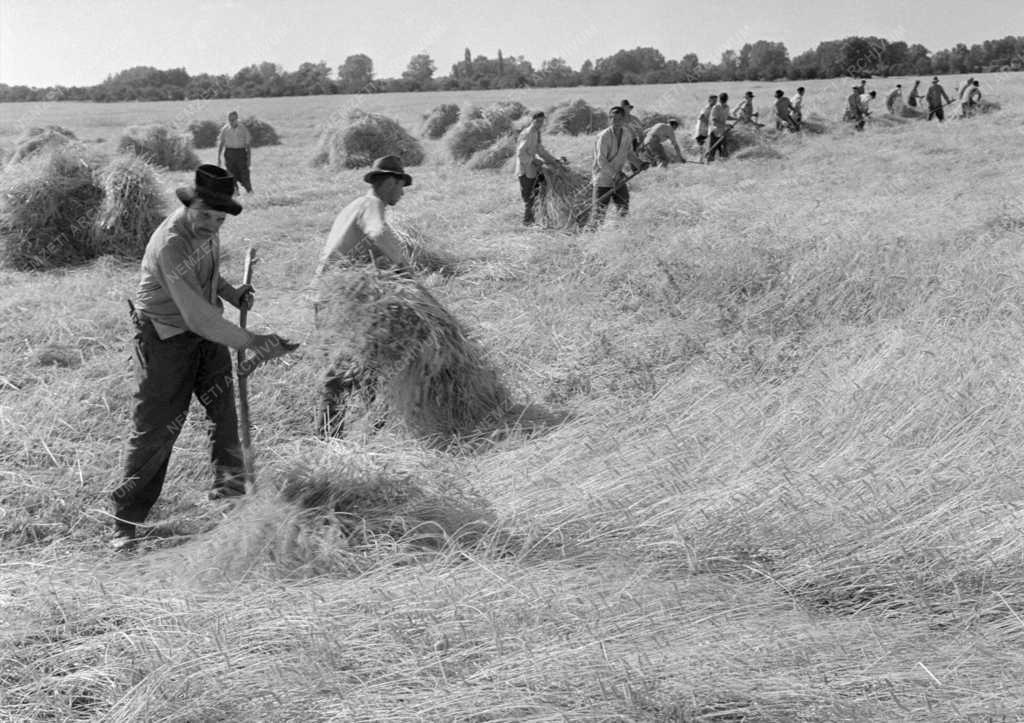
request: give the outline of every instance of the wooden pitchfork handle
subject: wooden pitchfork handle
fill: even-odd
[[[239,398],[238,410],[240,439],[243,462],[243,469],[246,485],[255,485],[255,462],[251,439],[251,426],[248,393],[248,375],[241,373],[246,364],[246,351],[240,348],[237,352],[236,372]],[[251,285],[253,266],[256,261],[255,249],[249,245],[245,258],[243,276],[243,284]],[[239,325],[242,329],[246,329],[247,317],[247,310],[243,305],[239,310]]]
[[[613,182],[613,186],[599,197],[596,199],[595,203],[600,203],[614,194],[615,191],[624,186],[631,180],[642,172],[642,169],[636,171],[617,182]]]

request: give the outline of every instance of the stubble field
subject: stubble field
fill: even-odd
[[[635,179],[632,214],[585,235],[521,228],[517,183],[509,171],[468,171],[448,160],[443,141],[426,141],[427,159],[393,216],[413,222],[467,262],[463,275],[424,281],[488,349],[518,400],[573,413],[561,428],[439,452],[389,429],[325,443],[310,430],[318,365],[305,290],[331,221],[346,202],[365,191],[361,170],[334,174],[310,167],[318,128],[356,107],[392,114],[415,132],[420,115],[442,102],[488,102],[512,97],[533,108],[580,96],[600,106],[628,97],[639,109],[677,113],[688,132],[708,85],[105,105],[0,105],[0,144],[9,144],[23,126],[57,123],[107,151],[126,124],[221,119],[231,107],[272,123],[283,144],[254,151],[254,193],[222,230],[223,272],[237,282],[246,245],[258,246],[257,303],[249,323],[307,343],[294,356],[256,372],[250,383],[258,473],[257,492],[234,509],[205,501],[210,478],[201,409],[195,407],[176,448],[150,536],[133,556],[105,549],[109,491],[118,484],[133,390],[126,298],[133,293],[138,266],[107,258],[62,272],[0,274],[0,720],[674,721],[995,721],[1024,719],[1024,381],[1020,359],[1024,341],[1024,76],[982,76],[983,90],[1004,107],[1000,113],[945,124],[876,120],[860,135],[834,122],[828,133],[778,140],[780,158],[653,169]],[[310,477],[349,480],[362,514],[346,517],[299,510],[274,492],[302,464]],[[834,120],[845,96],[846,81],[807,83],[809,111]],[[546,136],[548,148],[585,170],[594,139]],[[189,173],[164,173],[168,206]],[[752,85],[765,113],[773,85]],[[738,99],[748,85],[721,85]]]

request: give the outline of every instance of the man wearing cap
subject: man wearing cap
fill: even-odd
[[[699,113],[695,131],[695,139],[699,147],[702,159],[704,156],[704,146],[709,134],[711,113],[718,100],[718,96],[711,93],[708,97],[708,103]]]
[[[129,440],[122,484],[112,494],[115,518],[113,547],[125,548],[134,540],[137,526],[145,520],[162,490],[173,446],[184,423],[193,394],[204,407],[209,421],[215,481],[209,497],[215,499],[238,496],[245,492],[229,347],[253,352],[239,372],[247,374],[260,365],[297,347],[274,334],[254,334],[222,318],[222,299],[239,309],[253,307],[253,290],[249,285],[233,286],[221,276],[219,230],[228,215],[238,215],[243,208],[232,198],[236,180],[221,167],[203,164],[196,169],[194,185],[175,191],[183,206],[168,215],[150,237],[141,264],[141,277],[131,315],[135,330],[133,345],[137,382],[133,414],[133,431]]]
[[[657,123],[648,130],[644,139],[644,147],[651,162],[663,168],[667,168],[670,161],[663,144],[667,141],[672,145],[681,163],[686,162],[675,136],[675,132],[679,125],[679,121],[674,118],[665,123]]]
[[[933,77],[932,83],[926,94],[926,98],[929,108],[928,121],[935,117],[940,122],[944,122],[944,106],[952,102],[937,77]]]
[[[711,131],[709,137],[709,149],[707,155],[707,163],[712,162],[716,154],[723,160],[728,158],[727,135],[732,126],[728,122],[732,118],[728,103],[729,95],[724,92],[718,95],[718,101],[711,111],[710,116]]]
[[[793,117],[793,108],[792,101],[785,95],[783,90],[779,89],[775,91],[775,100],[774,107],[776,118],[776,130],[789,130],[793,132],[799,131],[799,125]]]
[[[644,130],[643,125],[639,118],[632,114],[634,107],[627,99],[623,99],[619,106],[622,110],[624,115],[624,126],[630,130],[633,138],[632,145],[633,151],[638,153],[644,136]]]
[[[646,169],[649,165],[641,160],[633,150],[634,139],[631,130],[626,125],[625,114],[621,106],[614,106],[609,111],[610,124],[596,138],[592,178],[594,188],[593,223],[596,224],[603,220],[609,202],[614,202],[620,216],[627,216],[630,201],[629,190],[624,181],[624,168],[628,164],[637,171]]]
[[[739,122],[753,125],[756,127],[761,127],[764,125],[757,122],[759,114],[754,108],[753,102],[754,96],[753,92],[747,91],[743,100],[737,108],[735,117]]]
[[[325,286],[325,275],[331,270],[346,264],[370,264],[383,269],[392,269],[404,275],[411,274],[410,260],[401,243],[387,223],[385,216],[387,206],[395,206],[404,194],[404,189],[412,184],[412,177],[406,173],[399,157],[391,155],[378,158],[363,180],[372,186],[367,193],[348,204],[336,217],[320,256],[313,280],[315,325],[321,326],[320,312],[333,290]],[[314,422],[317,433],[323,436],[343,436],[348,397],[361,389],[368,402],[372,402],[374,381],[372,371],[364,368],[344,354],[330,359],[322,377],[320,398]]]
[[[518,179],[524,207],[523,225],[529,226],[534,223],[534,205],[540,189],[540,167],[542,160],[555,165],[559,162],[542,146],[541,131],[546,116],[541,110],[532,115],[531,123],[519,133],[516,152],[515,173]]]
[[[225,168],[248,193],[252,192],[250,177],[251,153],[251,135],[247,127],[238,123],[238,115],[237,111],[231,111],[228,116],[228,121],[220,130],[218,141],[218,151],[217,164],[220,165],[223,158]]]

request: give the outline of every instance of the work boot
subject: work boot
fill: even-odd
[[[115,520],[113,532],[107,543],[110,548],[116,551],[129,550],[134,547],[137,541],[136,536],[136,528],[134,524]]]

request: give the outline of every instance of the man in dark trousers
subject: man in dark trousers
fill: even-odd
[[[541,140],[541,132],[545,119],[545,112],[539,111],[532,115],[531,123],[519,133],[516,151],[515,173],[519,182],[521,197],[524,203],[523,225],[529,226],[535,223],[534,206],[539,190],[538,186],[540,178],[539,164],[543,161],[553,164],[559,163],[544,147]]]
[[[134,540],[137,526],[144,521],[161,493],[173,446],[186,419],[192,395],[204,406],[209,423],[215,478],[210,499],[239,496],[245,492],[229,347],[252,351],[242,374],[297,347],[274,334],[256,335],[224,319],[221,298],[238,308],[252,308],[253,292],[249,285],[233,286],[220,275],[219,229],[228,215],[238,215],[243,208],[232,198],[236,180],[221,167],[202,164],[195,172],[194,186],[179,188],[176,193],[183,206],[172,212],[150,236],[141,265],[141,278],[132,311],[135,334],[133,344],[137,382],[133,414],[133,431],[129,440],[122,484],[112,493],[115,518],[113,547],[124,548]]]
[[[634,150],[634,138],[632,132],[626,125],[626,116],[621,106],[614,106],[609,111],[610,125],[598,135],[595,146],[592,179],[594,190],[592,218],[592,224],[600,223],[603,219],[609,202],[614,202],[618,210],[620,216],[627,216],[629,207],[629,190],[624,181],[624,168],[628,163],[634,170],[643,170],[650,166],[641,160]]]
[[[343,264],[371,264],[381,268],[390,268],[405,274],[411,273],[411,264],[402,244],[386,222],[386,207],[396,205],[403,196],[405,188],[412,184],[412,177],[406,173],[398,156],[391,155],[376,159],[370,171],[364,175],[364,181],[372,186],[369,191],[347,205],[336,217],[321,253],[313,281],[315,325],[322,327],[321,310],[332,291],[323,284],[325,274]],[[329,358],[323,375],[319,402],[314,421],[316,432],[323,437],[341,437],[344,433],[344,423],[349,399],[353,393],[361,392],[367,404],[373,403],[375,378],[372,372],[346,356]]]
[[[926,94],[926,100],[929,108],[928,121],[935,117],[940,122],[944,122],[944,107],[952,102],[937,77],[933,77],[932,83]]]
[[[238,115],[237,111],[231,111],[228,116],[228,121],[220,130],[218,141],[218,166],[223,159],[225,169],[235,178],[237,184],[241,185],[249,193],[253,192],[250,178],[251,158],[251,135],[247,127],[238,121]]]

